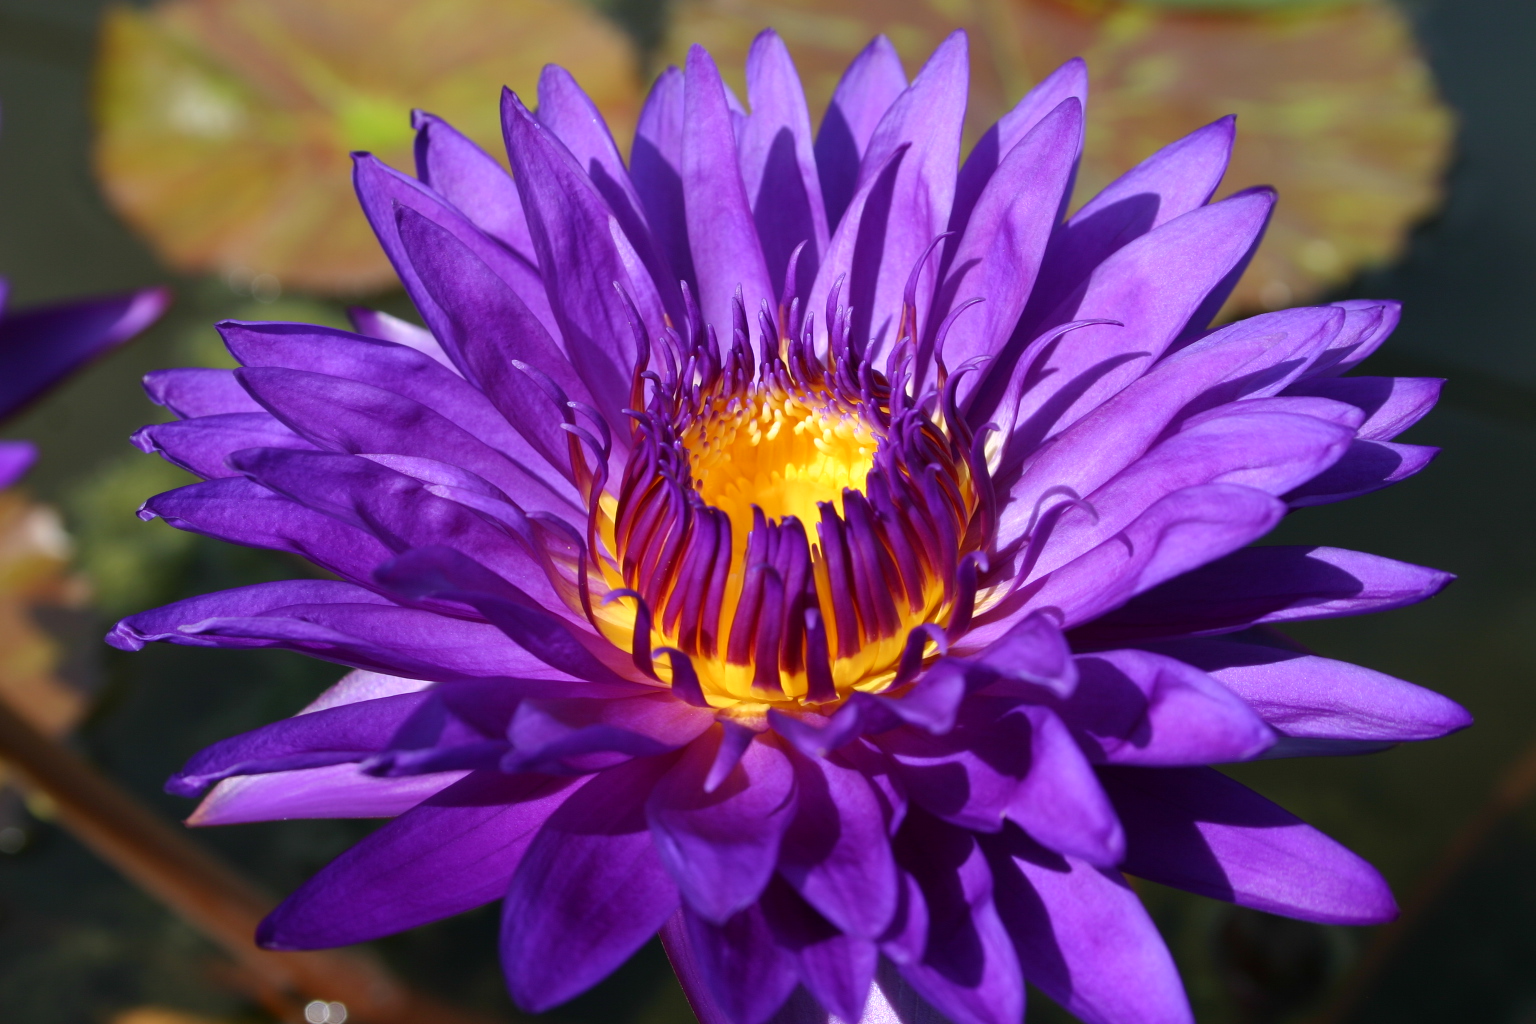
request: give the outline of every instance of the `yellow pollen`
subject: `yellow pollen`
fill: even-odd
[[[601,555],[592,562],[599,588],[649,590],[646,599],[652,617],[649,646],[686,653],[708,704],[724,713],[757,721],[770,706],[793,713],[822,711],[857,691],[879,692],[892,685],[910,631],[923,623],[947,624],[957,593],[944,579],[938,556],[919,545],[922,535],[862,504],[854,511],[863,547],[847,548],[853,527],[844,490],[866,495],[883,429],[852,401],[823,391],[760,381],[741,391],[713,395],[680,425],[676,437],[688,456],[688,475],[699,500],[730,521],[730,548],[699,561],[683,557],[696,538],[713,536],[696,519],[685,535],[674,533],[659,489],[641,482],[631,493],[635,511],[627,515],[611,497],[599,509],[595,530]],[[804,544],[798,569],[789,548],[777,548],[772,586],[782,587],[779,626],[758,617],[767,584],[746,559],[755,524],[754,507],[762,511],[773,544]],[[962,463],[948,454],[947,436],[930,427],[926,444],[960,499],[961,509],[939,500],[926,515],[953,515],[951,535],[962,536],[979,500]],[[592,604],[593,623],[614,643],[627,650],[634,642],[638,603],[629,598]],[[812,693],[808,610],[819,613],[823,675]],[[829,503],[837,515],[835,553],[823,549],[820,503]],[[884,487],[913,488],[903,466],[896,466]],[[764,637],[779,665],[764,671],[757,639]],[[671,662],[659,656],[653,666],[662,682],[672,682]],[[785,521],[796,519],[803,534]],[[924,653],[937,655],[931,641]],[[763,683],[771,672],[777,685]]]
[[[819,502],[831,502],[841,515],[844,487],[862,491],[874,461],[878,438],[858,414],[827,396],[793,392],[760,385],[745,394],[718,401],[684,429],[681,440],[692,456],[692,472],[700,498],[729,515],[736,550],[743,550],[753,524],[752,506],[757,505],[769,521],[796,516],[814,538]]]

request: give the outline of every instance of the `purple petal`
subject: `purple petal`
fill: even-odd
[[[997,676],[986,687],[986,693],[1030,697],[1045,693],[1063,697],[1071,693],[1077,682],[1077,667],[1065,638],[1049,614],[1035,613],[996,629],[979,629],[965,635],[965,646],[1000,632],[999,639],[989,641],[985,649],[972,660],[975,665]]]
[[[357,764],[341,764],[324,767],[229,778],[217,783],[187,820],[187,824],[197,826],[295,818],[395,817],[466,775],[464,771],[387,778],[365,773]],[[430,682],[353,670],[300,711],[300,715],[389,696],[416,692],[431,686]]]
[[[951,1024],[919,996],[889,961],[881,961],[877,967],[873,984],[869,987],[862,1016],[844,1018],[830,1014],[803,988],[796,990],[780,1010],[770,1018],[770,1024]],[[693,1011],[702,1024],[736,1024],[720,1007],[709,990],[680,914],[673,917],[661,931],[662,943]],[[919,952],[925,936],[918,936]]]
[[[660,930],[661,941],[692,1010],[702,1024],[742,1024],[738,1006],[749,991],[756,996],[763,981],[776,986],[794,986],[796,960],[790,952],[775,944],[763,947],[769,971],[724,994],[724,1002],[716,998],[715,989],[726,987],[730,975],[748,966],[739,962],[739,940],[729,948],[730,956],[722,961],[724,943],[719,937],[719,930],[680,910]],[[784,1006],[781,1014],[771,1016],[774,1023],[786,1022],[803,1023],[796,1013],[807,1014],[804,1024],[826,1024],[825,1012],[806,1005],[809,1001],[797,992],[797,997]],[[737,932],[750,934],[751,927],[767,928],[760,915]],[[702,946],[696,935],[712,929]],[[768,1001],[754,998],[750,1002]]]
[[[813,147],[810,120],[798,73],[784,43],[771,28],[757,35],[747,57],[747,87],[751,111],[738,144],[741,173],[774,294],[784,294],[784,274],[791,254],[800,243],[808,243],[800,258],[794,294],[807,295],[828,242],[829,231]]]
[[[859,1020],[872,984],[878,960],[876,944],[868,939],[844,935],[798,895],[780,876],[776,876],[763,895],[760,906],[777,943],[793,952],[801,981],[817,1003],[843,1020]]]
[[[407,721],[434,699],[431,691],[419,691],[298,715],[219,742],[194,755],[167,784],[167,791],[182,796],[194,796],[213,783],[234,776],[358,762],[385,749]]]
[[[0,488],[7,487],[21,477],[35,461],[37,454],[35,446],[28,442],[0,441]]]
[[[898,899],[897,912],[889,929],[881,938],[880,949],[885,958],[899,966],[920,962],[926,948],[928,939],[928,913],[925,900],[917,879],[908,871],[898,868]]]
[[[464,243],[517,294],[552,331],[556,322],[539,268],[544,265],[541,253],[539,265],[532,264],[483,232],[466,215],[423,184],[365,154],[354,156],[354,185],[370,225],[429,329],[440,338],[445,334],[441,313],[423,289],[399,243],[396,208],[411,208],[452,233]]]
[[[1123,830],[1092,768],[1061,718],[1048,708],[1024,706],[1013,712],[1010,717],[1027,718],[1031,725],[1028,752],[1030,760],[1029,772],[1015,790],[1005,815],[1037,841],[1058,852],[1104,867],[1118,863],[1124,852]]]
[[[1284,496],[1291,507],[1303,507],[1340,501],[1370,493],[1412,476],[1428,466],[1439,453],[1439,448],[1380,441],[1362,441],[1354,441],[1341,458],[1326,471]]]
[[[1214,193],[1226,169],[1235,136],[1235,118],[1228,116],[1204,127],[1154,153],[1087,202],[1058,233],[1051,246],[1050,258],[1030,310],[1036,317],[1046,315],[1110,255],[1133,240],[1182,215],[1205,205]]]
[[[1286,736],[1350,740],[1408,741],[1435,738],[1471,725],[1471,717],[1463,707],[1432,691],[1361,666],[1276,647],[1224,639],[1179,640],[1157,645],[1156,650],[1201,668],[1251,706],[1268,723]]]
[[[487,397],[453,370],[409,347],[375,341],[341,331],[313,325],[224,321],[218,327],[232,353],[246,368],[278,368],[322,374],[370,385],[425,406],[499,451],[516,458],[530,453],[527,444]]]
[[[429,681],[399,677],[355,669],[345,675],[299,712],[301,714],[385,696],[416,692],[431,685]]]
[[[226,478],[240,475],[225,462],[231,452],[254,447],[273,447],[314,450],[314,446],[277,420],[268,412],[228,413],[149,425],[140,429],[129,440],[143,452],[158,454],[167,461],[205,479]]]
[[[684,112],[684,75],[675,67],[669,67],[658,76],[640,113],[631,151],[630,178],[640,199],[653,236],[677,278],[687,283],[694,295],[698,296],[698,284],[688,243],[686,217],[681,171]]]
[[[638,352],[628,306],[615,284],[632,300],[648,336],[658,336],[663,326],[662,301],[602,196],[565,147],[528,112],[514,93],[503,93],[502,121],[513,172],[520,184],[522,200],[557,327],[550,332],[563,340],[565,352],[596,401],[597,407],[618,439],[628,437],[628,423],[621,410],[630,404],[631,378]]]
[[[1028,448],[1072,424],[1142,375],[1186,328],[1201,317],[1209,296],[1246,260],[1266,225],[1276,197],[1272,191],[1261,189],[1241,193],[1178,217],[1117,250],[1095,268],[1090,277],[1041,322],[1042,327],[1077,320],[1108,320],[1125,324],[1088,326],[1068,335],[1069,344],[1035,343],[1025,347],[1032,332],[1017,333],[992,364],[973,395],[966,415],[977,427],[995,417],[1015,435],[1014,442]]]
[[[861,1016],[846,1018],[828,1013],[803,988],[795,991],[782,1009],[770,1019],[769,1024],[952,1024],[944,1016],[922,999],[890,961],[882,961],[877,965],[874,983],[869,987]],[[722,1017],[708,1017],[700,1013],[701,1024],[731,1024]]]
[[[1394,919],[1398,910],[1385,882],[1368,863],[1281,808],[1210,768],[1103,768],[1099,772],[1127,829],[1126,871],[1158,883],[1282,915],[1329,924],[1374,924]]]
[[[1014,829],[980,841],[988,853],[995,883],[994,898],[1000,915],[1012,938],[1025,977],[1085,1024],[1193,1024],[1193,1018],[1177,969],[1162,939],[1139,899],[1117,872],[1099,868],[1045,850]]]
[[[953,729],[938,737],[916,728],[897,729],[881,734],[876,740],[896,768],[896,777],[911,799],[938,817],[972,831],[994,832],[999,830],[1023,779],[1031,772],[1033,726],[1026,715],[1002,713],[1012,702],[973,696]]]
[[[984,133],[971,150],[958,174],[949,231],[962,231],[966,229],[977,201],[989,184],[1003,159],[1047,116],[1057,109],[1063,101],[1073,97],[1078,101],[1080,110],[1086,106],[1088,93],[1088,75],[1086,63],[1080,58],[1073,58],[1062,65],[1028,91],[1014,108]],[[1080,134],[1075,149],[1080,152],[1082,138]],[[960,360],[954,360],[951,365],[959,365]],[[1070,159],[1075,162],[1075,151]]]
[[[853,60],[840,79],[819,128],[815,143],[815,157],[821,189],[826,205],[826,218],[830,231],[839,224],[858,187],[860,166],[876,128],[890,107],[908,86],[899,56],[885,35],[878,35]]]
[[[921,961],[900,966],[901,973],[924,998],[956,1024],[1017,1024],[1024,1014],[1024,985],[1012,943],[994,905],[992,877],[984,854],[970,833],[916,811],[898,837],[898,858],[917,878],[929,909],[928,945]]]
[[[467,911],[501,897],[534,836],[551,814],[582,788],[574,780],[534,775],[509,776],[477,771],[354,845],[288,898],[263,921],[256,938],[268,949],[315,949],[367,941]]]
[[[26,310],[0,318],[0,363],[7,369],[0,381],[0,417],[8,417],[83,364],[137,335],[161,316],[171,299],[169,289],[154,288],[112,297],[74,301]]]
[[[984,299],[979,308],[963,314],[949,329],[942,355],[947,366],[958,367],[979,356],[990,356],[1008,340],[1032,290],[1073,169],[1082,133],[1082,110],[1078,99],[1068,98],[1046,116],[1007,154],[980,195],[952,257],[946,256],[948,273],[938,294],[930,325],[975,297]]]
[[[426,406],[388,390],[341,377],[272,367],[248,367],[236,372],[244,385],[270,412],[316,447],[332,452],[402,455],[441,461],[468,470],[492,484],[528,511],[548,511],[571,522],[583,522],[580,500],[573,487],[532,466],[509,458],[454,422]],[[525,446],[525,453],[536,466],[543,460]]]
[[[229,413],[262,412],[262,408],[244,389],[235,378],[232,370],[194,367],[152,371],[143,378],[144,389],[152,401],[169,409],[179,417],[188,418]]]
[[[678,910],[662,927],[659,934],[661,942],[691,1009],[701,1024],[736,1024],[715,1001],[712,991],[712,976],[707,979],[699,956],[691,941],[682,911]],[[821,1020],[814,1024],[825,1024]]]
[[[1337,402],[1332,399],[1297,395],[1268,395],[1261,397],[1247,395],[1237,401],[1227,402],[1190,415],[1180,415],[1175,421],[1176,430],[1185,430],[1225,416],[1237,416],[1246,413],[1285,413],[1290,416],[1308,416],[1356,433],[1366,422],[1366,413],[1348,402]],[[1192,405],[1204,405],[1204,399],[1197,399]]]
[[[1235,552],[1144,594],[1084,630],[1095,644],[1126,642],[1130,640],[1231,632],[1256,623],[1331,618],[1403,607],[1435,595],[1455,577],[1451,574],[1360,552],[1313,546],[1260,546]]]
[[[554,63],[542,68],[538,84],[537,120],[564,146],[600,192],[611,201],[614,195],[623,196],[625,203],[637,211],[639,203],[612,135],[601,113],[569,72]],[[615,193],[604,187],[605,180]]]
[[[1050,499],[1057,495],[1083,496],[1098,488],[1143,455],[1179,417],[1228,403],[1256,390],[1261,394],[1284,385],[1341,327],[1344,314],[1327,307],[1289,310],[1244,320],[1216,332],[1159,362],[1152,370],[1053,439],[1044,449],[1031,453],[1027,466],[1008,490],[1008,500],[1001,510],[997,544],[1004,549],[1037,525]],[[1071,334],[1062,343],[1076,344]]]
[[[445,544],[471,557],[523,592],[525,603],[547,609],[586,626],[584,617],[567,605],[552,582],[535,537],[498,526],[458,502],[437,495],[432,487],[367,458],[335,453],[258,449],[239,452],[230,461],[250,478],[314,510],[370,533],[394,551]]]
[[[954,32],[939,46],[908,89],[887,110],[871,138],[861,165],[858,190],[834,233],[806,307],[821,311],[835,282],[847,275],[843,302],[854,310],[850,336],[869,359],[878,358],[884,346],[893,343],[901,314],[904,289],[921,256],[946,228],[953,199],[968,76],[967,40],[963,31]],[[918,330],[929,311],[937,268],[935,259],[919,274]]]
[[[532,241],[515,182],[497,160],[445,121],[422,111],[413,111],[413,124],[417,132],[415,152],[418,179],[469,217],[479,229],[505,245],[530,265],[537,267]]]
[[[371,589],[378,589],[371,573],[394,553],[371,534],[301,505],[241,476],[182,487],[150,498],[139,511],[140,519],[158,517],[174,528],[249,546],[293,553],[329,571]]]
[[[674,761],[669,757],[636,759],[596,775],[544,823],[513,875],[503,905],[501,952],[503,966],[512,996],[525,1011],[540,1012],[580,994],[624,962],[668,920],[678,908],[678,892],[658,855],[643,811],[649,792]]]
[[[1210,484],[1179,490],[1157,501],[1123,531],[1049,575],[1024,606],[1032,610],[1055,610],[1065,628],[1095,619],[1148,589],[1230,553],[1268,532],[1284,514],[1284,504],[1254,489],[1228,484]],[[1149,597],[1146,606],[1160,609],[1166,602]],[[1172,586],[1186,586],[1184,579]]]
[[[366,337],[391,342],[419,352],[455,374],[460,373],[436,338],[426,329],[387,313],[355,306],[348,309],[348,316],[358,334]]]
[[[647,692],[646,684],[630,681],[623,673],[632,672],[622,654],[605,640],[586,631],[581,624],[563,619],[531,603],[504,579],[452,548],[432,547],[408,551],[379,569],[375,576],[392,591],[414,600],[435,597],[464,604],[477,610],[513,643],[557,672],[592,683],[581,692],[572,686],[564,696],[624,696]]]
[[[755,904],[720,924],[712,922],[684,907],[682,916],[693,963],[717,1013],[733,1024],[762,1024],[781,1007],[799,980],[795,956],[779,942],[761,907]]]
[[[1256,756],[1275,743],[1275,734],[1245,702],[1205,673],[1174,658],[1132,649],[1079,655],[1080,683],[1071,698],[1059,705],[1059,713],[1094,758],[1108,763],[1153,766],[1187,765],[1246,760]]]
[[[590,393],[549,334],[516,295],[450,235],[410,211],[401,210],[401,239],[425,287],[441,307],[453,333],[445,340],[466,374],[532,447],[523,452],[502,448],[528,466],[533,453],[572,480],[568,434],[560,428],[570,413],[541,390],[515,363],[524,362],[553,381],[568,399],[592,405]]]
[[[930,667],[910,689],[896,697],[881,696],[867,699],[866,705],[877,704],[900,720],[937,734],[947,732],[953,725],[971,682],[971,666],[961,659],[941,658]],[[866,725],[865,732],[875,732],[884,727],[876,717]]]
[[[1357,299],[1337,302],[1330,305],[1344,311],[1348,317],[1346,327],[1334,344],[1308,368],[1307,376],[1337,376],[1356,366],[1376,350],[1394,330],[1400,319],[1401,303],[1391,300],[1375,300]]]
[[[606,202],[648,273],[673,323],[682,323],[685,316],[676,276],[659,250],[646,222],[642,203],[602,114],[568,71],[551,63],[543,68],[538,84],[538,120],[560,140]]]
[[[736,289],[741,287],[747,315],[753,319],[764,301],[774,311],[778,303],[752,214],[752,208],[742,177],[726,93],[713,59],[697,44],[689,49],[684,79],[685,112],[681,153],[681,176],[686,205],[689,244],[699,287],[699,303],[706,323],[713,325],[724,339],[733,321],[731,302]]]
[[[1045,325],[1099,318],[1125,325],[1092,325],[1071,334],[1071,345],[1033,342],[1018,355],[1017,370],[1005,355],[1029,339],[1029,330],[1016,334],[975,392],[967,415],[978,424],[994,411],[1001,422],[1014,422],[1015,442],[1037,444],[1093,410],[1144,373],[1186,329],[1203,330],[1216,311],[1208,308],[1219,292],[1224,302],[1233,277],[1246,266],[1275,206],[1275,192],[1254,188],[1185,214],[1126,245],[1107,258],[1041,322]]]
[[[710,793],[703,788],[722,737],[718,729],[695,741],[651,793],[646,810],[659,855],[675,881],[688,909],[719,926],[755,902],[775,868],[781,839],[795,812],[794,771],[787,756],[769,741],[750,742],[736,768]]]
[[[437,680],[511,677],[552,679],[556,674],[493,626],[401,607],[357,586],[336,581],[314,580],[259,584],[195,597],[131,616],[117,624],[107,638],[109,645],[125,650],[140,650],[148,641],[166,641],[184,645],[247,648],[277,647],[303,651],[319,658],[399,676]],[[581,684],[564,681],[565,691]]]
[[[861,771],[838,758],[816,759],[791,755],[795,770],[797,809],[779,848],[778,871],[812,906],[844,933],[870,939],[879,937],[891,922],[897,902],[897,878],[879,794]]]
[[[1315,377],[1302,380],[1288,387],[1283,394],[1321,397],[1345,402],[1362,410],[1367,417],[1357,432],[1363,440],[1388,441],[1410,427],[1431,410],[1438,400],[1444,380],[1436,378],[1348,377]]]
[[[327,818],[390,818],[402,814],[464,777],[468,771],[450,771],[412,776],[382,777],[369,774],[353,762],[265,774],[229,777],[217,783],[185,823],[191,826],[209,826],[279,820]]]
[[[870,783],[881,805],[881,812],[885,822],[887,834],[894,835],[904,819],[907,806],[906,796],[893,777],[893,769],[888,760],[873,744],[861,739],[848,745],[838,752],[837,756],[857,768]]]
[[[693,741],[715,721],[710,713],[684,704],[665,692],[626,698],[538,698],[521,701],[506,734],[514,748],[501,767],[507,771],[543,771],[558,774],[581,774],[605,768],[631,756],[652,756],[677,749]]]
[[[882,704],[874,705],[879,710],[873,710],[870,702],[855,695],[829,719],[814,715],[792,716],[771,707],[767,714],[768,725],[804,755],[814,759],[820,759],[854,741],[870,730],[871,721],[877,718],[881,728],[889,728],[901,720],[892,717]]]
[[[1043,576],[1129,526],[1155,502],[1178,490],[1208,484],[1242,485],[1278,497],[1315,478],[1339,460],[1350,447],[1353,431],[1309,416],[1244,411],[1245,403],[1233,403],[1232,413],[1194,424],[1160,443],[1103,486],[1087,495],[1084,504],[1063,508],[1046,535],[1033,542],[1039,550],[1030,554],[1029,577]]]
[[[260,614],[292,605],[331,602],[352,604],[367,603],[395,607],[388,599],[368,592],[352,584],[326,580],[293,580],[259,584],[200,595],[129,616],[118,623],[107,637],[107,642],[118,649],[138,651],[148,642],[176,632],[179,626],[211,617]]]

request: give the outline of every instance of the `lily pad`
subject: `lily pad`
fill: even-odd
[[[321,294],[360,294],[390,286],[395,278],[360,212],[351,188],[349,152],[368,149],[395,166],[412,167],[410,109],[420,107],[447,118],[494,154],[501,151],[497,93],[503,84],[529,96],[546,61],[571,68],[621,136],[627,138],[637,110],[637,62],[633,47],[620,29],[577,0],[167,0],[143,10],[120,5],[108,12],[103,25],[95,94],[97,172],[112,203],[172,267],[186,273],[216,272],[237,280],[272,278],[281,288]]]

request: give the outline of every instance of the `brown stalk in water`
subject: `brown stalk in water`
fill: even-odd
[[[165,822],[68,748],[38,732],[0,700],[0,760],[7,762],[28,788],[45,796],[55,805],[60,823],[89,848],[223,949],[238,963],[241,982],[251,995],[284,1021],[304,1021],[303,1008],[312,999],[343,1003],[349,1020],[361,1024],[494,1024],[491,1019],[440,1003],[399,983],[372,957],[359,951],[271,952],[254,946],[254,929],[274,904],[250,882]]]

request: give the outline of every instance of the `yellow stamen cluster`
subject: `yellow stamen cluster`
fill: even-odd
[[[793,585],[807,589],[785,595],[797,620],[804,615],[804,595],[808,594],[824,628],[831,683],[838,701],[855,691],[877,692],[891,685],[910,630],[923,623],[947,621],[953,596],[941,578],[925,573],[915,602],[893,575],[892,562],[884,561],[886,577],[872,583],[892,596],[894,621],[875,627],[869,600],[855,597],[846,551],[835,569],[822,545],[820,503],[830,504],[841,520],[846,518],[844,490],[865,493],[881,439],[880,426],[853,403],[828,392],[761,381],[727,396],[716,395],[679,425],[677,438],[688,457],[688,475],[699,498],[730,520],[729,565],[719,593],[719,618],[706,623],[713,641],[695,644],[689,627],[668,619],[666,611],[680,588],[698,584],[698,566],[691,563],[686,577],[671,580],[665,596],[652,596],[650,647],[684,650],[710,705],[742,717],[760,717],[768,706],[793,711],[810,704],[825,707],[826,695],[813,698],[804,657],[787,656],[796,664],[778,666],[778,686],[764,688],[756,662],[761,653],[755,645],[731,658],[729,641],[748,589],[747,550],[755,523],[754,506],[769,523],[796,518],[804,531],[809,574]],[[608,589],[644,587],[637,566],[665,575],[680,567],[646,561],[646,551],[619,542],[615,532],[619,509],[605,508],[597,534],[611,554],[594,565]],[[594,622],[616,645],[631,646],[636,604],[627,598],[594,607]],[[671,681],[671,666],[663,657],[653,667],[663,681]],[[856,645],[846,650],[838,626],[858,637]],[[661,500],[641,487],[635,500]],[[646,549],[660,542],[653,538],[674,534],[652,531]],[[838,623],[839,610],[855,617],[853,623]],[[789,644],[809,643],[802,632]],[[849,601],[832,599],[839,589]],[[972,496],[961,480],[966,501]]]
[[[827,396],[786,391],[761,384],[745,394],[718,401],[688,426],[680,438],[692,457],[692,472],[701,499],[730,516],[736,549],[742,551],[753,523],[752,506],[757,505],[769,520],[797,517],[814,540],[819,502],[831,502],[841,515],[843,488],[863,489],[874,459],[878,438],[855,410],[844,408]]]

